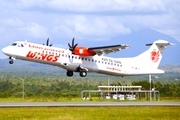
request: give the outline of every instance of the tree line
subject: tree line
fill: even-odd
[[[81,95],[81,90],[98,90],[98,86],[101,85],[107,85],[105,80],[101,79],[97,77],[93,78],[75,78],[77,77],[71,78],[66,77],[62,78],[58,78],[38,77],[26,77],[22,78],[15,76],[0,76],[0,97],[4,98],[9,97],[22,97],[23,87],[22,79],[23,81],[24,79],[24,88],[25,96],[28,97],[38,96],[39,97],[65,97],[69,96],[76,97],[80,97]],[[160,82],[153,82],[152,80],[152,88],[155,87],[155,90],[159,90],[161,95],[161,96],[168,97],[180,97],[180,82],[172,83],[167,83],[163,84]],[[149,85],[150,85],[148,80],[132,81],[128,82],[128,80],[126,80],[126,82],[119,80],[112,80],[110,85],[114,86],[129,85],[135,86],[139,85],[142,86],[142,90],[149,90]],[[136,80],[138,78],[131,78]],[[165,78],[168,79],[170,78]]]

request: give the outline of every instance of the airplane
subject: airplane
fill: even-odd
[[[75,72],[79,72],[80,77],[86,77],[88,73],[97,73],[115,76],[122,76],[120,77],[129,76],[148,75],[159,74],[163,74],[165,71],[158,69],[161,60],[166,46],[171,45],[175,45],[164,40],[158,40],[151,44],[145,44],[148,46],[152,46],[148,50],[139,55],[135,57],[129,58],[114,58],[103,56],[103,54],[108,54],[113,52],[115,53],[121,50],[126,49],[132,47],[124,44],[117,45],[97,47],[89,47],[91,48],[83,47],[77,47],[78,44],[74,44],[75,37],[73,37],[71,46],[68,41],[69,49],[58,48],[51,45],[49,45],[49,39],[48,37],[46,45],[42,44],[38,44],[32,43],[25,41],[19,41],[15,42],[11,45],[2,49],[2,51],[5,55],[9,56],[10,61],[8,63],[13,64],[15,59],[17,59],[34,62],[52,65],[57,66],[63,69],[67,70],[66,76],[72,77]]]

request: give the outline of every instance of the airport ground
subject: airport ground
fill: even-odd
[[[180,113],[179,115],[180,107],[178,106],[161,106],[131,107],[87,107],[44,107],[30,107],[0,108],[0,119],[8,120],[11,119],[15,120],[20,119],[24,120],[31,119],[36,120],[40,120],[44,119],[49,120],[51,119],[56,120],[62,119],[66,120],[83,119],[81,120],[101,119],[105,120],[114,119],[144,119],[148,120],[152,119],[156,120],[163,119],[163,120],[178,119],[180,118]],[[74,97],[69,93],[63,98],[64,94],[59,97],[52,97],[50,93],[48,97],[42,97],[46,94],[37,94],[36,92],[38,91],[42,93],[46,93],[52,89],[50,88],[58,88],[54,90],[59,90],[59,88],[64,88],[60,91],[65,91],[66,88],[73,89],[69,91],[79,90],[78,91],[82,90],[91,89],[96,89],[100,82],[102,86],[107,84],[106,78],[104,78],[96,80],[96,78],[89,79],[72,78],[66,79],[66,77],[62,78],[57,78],[43,77],[45,78],[25,77],[23,78],[25,85],[25,96],[22,100],[22,79],[19,77],[1,76],[1,82],[9,84],[10,83],[14,83],[12,84],[8,85],[0,84],[7,88],[2,93],[3,97],[0,98],[0,102],[17,102],[22,103],[37,102],[98,102],[110,102],[119,103],[125,102],[127,103],[131,101],[127,100],[123,101],[111,99],[107,100],[108,99],[99,99],[99,97],[94,98],[94,97],[88,100],[82,100],[80,96]],[[158,86],[158,80],[164,83],[159,84],[160,89],[155,85],[156,89],[161,91],[160,98],[160,102],[180,102],[179,91],[179,81],[177,80],[166,78],[157,78],[155,82]],[[136,79],[142,81],[141,83],[146,83],[148,82],[143,82],[144,78],[138,78],[129,78],[125,78],[114,80],[111,78],[112,85],[116,85],[113,83],[120,83],[130,85],[132,81],[136,81]],[[133,100],[139,104],[145,102],[144,96],[139,100]],[[29,92],[33,92],[32,96],[28,97]],[[143,89],[149,88],[149,85],[141,85],[147,87]],[[63,85],[68,85],[72,86],[69,88]],[[40,91],[39,87],[43,89],[44,92]],[[9,90],[9,93],[12,93],[10,97],[7,90]],[[9,79],[9,83],[5,81]],[[152,103],[156,102],[153,99]],[[9,86],[13,84],[15,86]],[[167,97],[161,97],[165,95]],[[168,97],[172,95],[174,97]],[[8,98],[2,98],[6,96]],[[22,73],[26,76],[28,75]],[[42,75],[47,75],[43,73]],[[74,88],[79,88],[75,90]],[[65,84],[61,84],[64,82]],[[54,85],[54,87],[50,86]]]
[[[69,96],[71,97],[24,97],[24,99],[21,97],[12,97],[4,98],[0,98],[0,102],[91,102],[89,101],[94,102],[118,102],[116,101],[120,102],[122,101],[121,100],[115,99],[99,99],[99,97],[94,98],[93,96],[91,99],[87,100],[83,100],[79,97],[73,97]],[[157,102],[180,102],[180,97],[160,97],[160,100]],[[145,102],[145,101],[147,102],[143,96],[141,99],[142,100],[123,100],[122,102],[125,101],[130,101]],[[152,96],[152,101],[154,101],[153,97]]]
[[[180,111],[180,107],[30,107],[28,108],[0,108],[0,118],[4,120],[10,120],[8,119],[18,120],[22,119],[23,120],[27,120],[31,119],[36,120],[75,120],[92,120],[96,119],[101,120],[121,120],[119,119],[128,120],[132,120],[137,119],[144,120],[179,120],[180,116],[179,111]]]
[[[93,98],[89,100],[83,100],[79,97],[58,97],[60,98],[54,97],[26,97],[25,96],[24,101],[22,97],[18,98],[9,97],[7,98],[0,98],[1,105],[7,104],[9,103],[13,105],[15,104],[18,106],[3,108],[2,106],[0,109],[0,118],[4,120],[10,120],[8,119],[19,120],[19,119],[26,120],[30,119],[37,120],[45,120],[43,119],[50,120],[60,120],[58,119],[67,120],[90,120],[95,119],[102,120],[107,120],[112,119],[117,120],[124,119],[131,120],[136,119],[157,120],[161,119],[166,120],[175,119],[173,120],[178,120],[180,117],[179,110],[180,112],[180,106],[168,105],[163,106],[158,104],[167,102],[171,103],[176,102],[176,104],[180,104],[180,97],[161,97],[159,102],[153,100],[152,102],[148,102],[143,99],[139,100],[127,100],[123,101],[111,99],[99,99],[99,97]],[[69,105],[70,102],[76,104],[76,102],[82,103],[86,103],[88,104],[96,102],[104,103],[106,104],[123,103],[123,107],[120,107],[116,105],[111,105],[104,107],[91,107],[89,106],[87,107],[79,105],[78,107],[66,107],[62,105],[57,105],[61,103],[58,102],[64,103]],[[156,105],[146,105],[142,107],[142,106],[138,104],[145,104],[152,103]],[[132,102],[136,102],[137,104],[135,105],[131,105],[131,107],[127,106]],[[44,104],[54,104],[47,107],[43,107],[47,105]],[[25,104],[30,104],[30,106],[26,106]],[[38,105],[40,106],[42,107],[38,107]],[[40,105],[43,104],[42,106]],[[32,106],[37,106],[35,107]]]

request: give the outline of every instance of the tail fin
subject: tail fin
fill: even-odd
[[[157,69],[159,65],[162,58],[164,52],[167,45],[175,45],[168,42],[169,41],[162,40],[158,40],[156,41],[152,44],[146,44],[147,46],[151,46],[148,50],[138,56],[134,58],[135,62],[141,66],[141,68],[146,68]]]

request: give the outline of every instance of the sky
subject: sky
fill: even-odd
[[[96,41],[98,42],[113,41],[114,37],[126,35],[131,35],[135,31],[142,31],[146,29],[150,29],[169,36],[173,38],[178,42],[180,42],[180,0],[10,0],[0,0],[0,49],[7,46],[11,44],[15,41],[21,41],[28,40],[28,42],[33,42],[41,44],[49,37],[51,41],[58,47],[68,48],[67,43],[69,40],[70,42],[75,35],[77,42],[95,43],[93,47],[96,46]],[[7,58],[1,51],[0,53],[0,59]],[[136,40],[131,42],[137,42]]]

